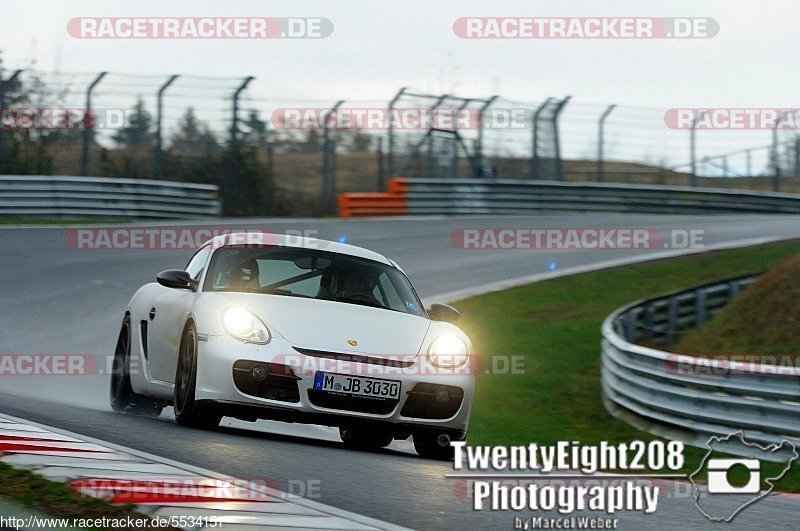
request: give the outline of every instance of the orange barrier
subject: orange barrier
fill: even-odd
[[[404,179],[392,179],[389,183],[387,193],[343,193],[338,196],[339,213],[341,217],[389,216],[394,215],[406,215],[408,211],[408,205],[406,197],[407,186]]]

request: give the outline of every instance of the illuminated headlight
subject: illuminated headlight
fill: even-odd
[[[428,351],[428,359],[434,366],[442,368],[453,368],[458,367],[466,363],[468,358],[468,349],[465,343],[453,334],[444,334],[433,341]]]
[[[222,315],[222,320],[223,326],[227,333],[233,337],[247,343],[267,344],[271,338],[270,333],[266,326],[260,319],[250,312],[242,308],[234,307],[224,311]]]

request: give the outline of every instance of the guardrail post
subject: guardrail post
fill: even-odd
[[[700,289],[695,292],[695,326],[699,326],[705,322],[707,318],[707,310],[706,303],[707,299],[705,290]]]
[[[613,104],[607,107],[600,117],[598,123],[598,140],[597,145],[598,145],[597,168],[597,182],[604,182],[604,129],[605,121],[610,114],[614,109],[617,106]]]
[[[0,113],[6,111],[6,93],[8,89],[17,79],[22,70],[18,68],[8,79],[4,80],[0,79]],[[0,123],[0,174],[4,174],[5,160],[5,149],[4,126]]]
[[[679,302],[677,297],[673,297],[669,300],[668,307],[667,326],[666,328],[665,343],[670,346],[674,341],[676,333],[678,316],[678,310]]]
[[[636,317],[633,310],[626,313],[623,318],[623,327],[625,335],[625,339],[628,341],[635,341],[637,338],[637,328]]]
[[[338,109],[345,101],[339,99],[324,117],[323,122],[322,170],[322,180],[320,204],[321,211],[324,213],[330,213],[334,211],[335,195],[335,176],[333,170],[333,158],[335,155],[330,136],[330,123]]]
[[[406,91],[406,87],[402,87],[390,102],[388,106],[388,124],[387,129],[388,143],[387,164],[389,177],[396,177],[394,172],[395,168],[394,162],[395,146],[393,124],[393,115],[394,107],[396,104]]]
[[[159,89],[157,93],[156,120],[155,143],[155,173],[158,178],[163,178],[164,163],[163,156],[162,138],[163,98],[166,89],[180,76],[176,75],[172,75]]]
[[[107,74],[109,72],[100,72],[87,88],[86,95],[86,103],[84,111],[84,119],[82,140],[81,173],[82,176],[88,176],[89,168],[89,151],[90,141],[93,133],[94,125],[92,115],[91,97],[93,90]]]

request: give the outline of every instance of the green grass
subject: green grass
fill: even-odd
[[[71,490],[64,484],[50,481],[30,471],[13,468],[4,463],[0,462],[0,496],[19,506],[28,507],[44,513],[53,517],[99,519],[105,517],[111,519],[124,519],[129,516],[139,520],[149,517],[136,512],[132,505],[111,505],[105,501],[81,495]]]
[[[797,302],[800,298],[800,256],[794,256],[783,262],[766,273],[751,285],[720,312],[700,327],[682,336],[674,347],[675,352],[701,356],[725,356],[750,355],[761,358],[765,363],[794,360],[800,351],[800,317],[797,311]]]
[[[475,297],[458,303],[462,318],[459,324],[472,339],[476,350],[490,367],[492,356],[523,356],[525,361],[523,374],[479,375],[468,443],[472,445],[552,444],[560,440],[594,443],[604,440],[613,443],[626,442],[636,439],[651,440],[655,438],[615,418],[606,412],[601,402],[600,361],[601,323],[613,310],[632,301],[730,277],[764,270],[800,252],[800,242],[793,241],[646,263],[554,279],[500,292]],[[800,466],[778,484],[779,490],[800,492]],[[694,471],[705,451],[687,446],[685,472]],[[765,464],[764,473],[779,469],[781,465]]]

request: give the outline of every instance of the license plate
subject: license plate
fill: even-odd
[[[396,381],[318,372],[315,375],[314,390],[366,397],[395,399],[399,398],[400,392],[400,382]]]

